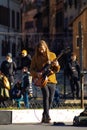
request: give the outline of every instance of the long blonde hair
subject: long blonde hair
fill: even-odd
[[[49,59],[49,53],[50,51],[47,44],[44,40],[40,40],[40,41],[37,46],[35,52],[35,57],[39,58],[37,57],[41,56],[39,54],[39,50],[38,52],[39,47],[43,45],[46,49],[45,54],[45,58],[46,56],[48,61]]]

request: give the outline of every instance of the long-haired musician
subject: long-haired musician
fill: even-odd
[[[41,89],[43,97],[43,110],[42,121],[40,122],[45,123],[49,123],[51,120],[49,113],[49,108],[50,110],[53,99],[54,95],[57,82],[56,75],[55,73],[60,71],[60,66],[57,60],[56,61],[56,57],[55,53],[51,52],[48,47],[45,41],[43,40],[42,39],[36,47],[35,53],[33,57],[32,58],[30,69],[31,74],[33,78],[34,83],[38,86],[42,88]]]

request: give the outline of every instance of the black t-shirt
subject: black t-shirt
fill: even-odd
[[[30,68],[31,60],[31,56],[29,55],[26,56],[21,58],[21,69],[24,67],[28,67],[28,70]]]

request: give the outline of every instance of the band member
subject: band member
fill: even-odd
[[[42,121],[40,122],[45,123],[49,123],[51,120],[49,113],[49,108],[50,110],[51,106],[54,96],[56,86],[57,82],[56,76],[55,73],[60,71],[60,66],[57,60],[56,61],[56,57],[55,53],[51,52],[48,47],[45,41],[43,40],[41,40],[37,46],[35,52],[35,54],[32,58],[30,69],[31,75],[32,73],[33,81],[35,81],[35,84],[39,86],[40,88],[41,86],[41,89],[43,97],[43,108]],[[54,59],[54,63],[53,61]],[[50,65],[50,69],[49,67]],[[46,70],[47,68],[47,72]]]

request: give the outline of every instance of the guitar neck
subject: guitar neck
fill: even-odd
[[[48,63],[44,66],[42,70],[43,72],[43,73],[49,70],[54,62],[60,58],[63,54],[65,54],[71,50],[68,48],[67,48],[61,52],[53,61],[50,61],[50,63]]]
[[[63,52],[59,54],[51,63],[52,64],[53,63],[61,57],[64,53]]]
[[[62,55],[67,53],[70,52],[70,48],[67,48],[63,50],[62,51],[52,62],[52,63],[62,57]]]
[[[43,72],[43,74],[47,72],[48,74],[49,72],[49,70],[54,62],[60,58],[62,54],[60,55],[59,55],[52,61],[49,62],[51,63],[48,63],[44,66],[42,70]]]

